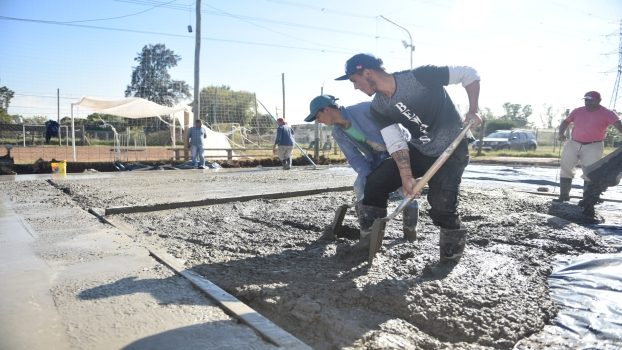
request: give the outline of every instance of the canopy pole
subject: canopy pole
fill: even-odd
[[[77,160],[76,154],[75,135],[75,128],[73,111],[74,105],[72,102],[71,107],[71,119],[72,139],[73,157],[73,161],[76,162]]]
[[[172,140],[172,147],[175,148],[176,146],[176,117],[173,113],[172,118],[172,127],[171,125],[172,131],[172,136],[171,134]]]

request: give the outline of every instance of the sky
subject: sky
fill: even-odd
[[[537,126],[547,105],[559,112],[581,106],[583,93],[595,89],[609,108],[619,61],[622,0],[202,0],[200,86],[229,85],[232,89],[252,92],[274,114],[285,117],[291,124],[300,124],[309,112],[309,100],[322,93],[338,96],[343,106],[371,99],[353,87],[349,81],[334,81],[343,74],[346,59],[357,53],[371,53],[383,59],[387,72],[410,69],[411,50],[403,45],[411,43],[416,49],[412,52],[413,65],[471,65],[481,76],[480,108],[489,108],[499,116],[503,103],[531,104],[535,112],[531,120]],[[84,96],[121,100],[130,81],[135,58],[144,45],[162,43],[182,57],[177,67],[169,71],[174,78],[194,85],[195,0],[0,0],[0,85],[15,91],[8,113],[27,116],[43,115],[56,120],[56,94],[60,91],[60,116],[69,116],[71,104]],[[448,87],[448,92],[463,113],[469,107],[466,93],[460,85]],[[284,75],[285,111],[283,112],[282,75]],[[88,111],[76,111],[77,116],[86,117]]]

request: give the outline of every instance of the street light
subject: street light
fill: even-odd
[[[396,23],[382,15],[378,16],[394,25],[403,30],[407,33],[409,37],[410,43],[409,43],[404,40],[402,40],[402,42],[404,46],[404,48],[410,48],[410,67],[412,70],[413,66],[413,53],[415,49],[414,45],[413,47],[412,37],[409,31],[404,27]]]

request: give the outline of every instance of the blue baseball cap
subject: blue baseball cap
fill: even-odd
[[[353,56],[346,62],[345,69],[345,75],[339,77],[334,80],[348,80],[350,75],[351,75],[362,69],[369,69],[382,70],[382,60],[370,54],[361,53]]]
[[[303,120],[306,122],[311,122],[315,120],[317,114],[320,110],[329,106],[335,106],[338,99],[331,95],[322,95],[314,98],[310,103],[310,114]]]

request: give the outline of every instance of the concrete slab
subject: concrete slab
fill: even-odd
[[[61,317],[56,308],[50,291],[54,272],[45,262],[34,253],[31,244],[35,239],[21,220],[13,211],[6,207],[6,203],[0,202],[0,282],[0,342],[0,349],[45,349],[50,344],[54,344],[60,348],[69,348],[69,340],[65,332]]]
[[[114,228],[108,227],[74,204],[71,200],[48,184],[40,182],[29,187],[39,188],[36,196],[18,196],[19,189],[4,187],[2,191],[13,199],[12,204],[6,197],[0,198],[0,349],[3,349],[225,349],[273,349],[277,347],[267,342],[251,329],[227,314],[186,280],[152,258],[148,251]],[[45,224],[45,216],[41,213],[50,213]]]

